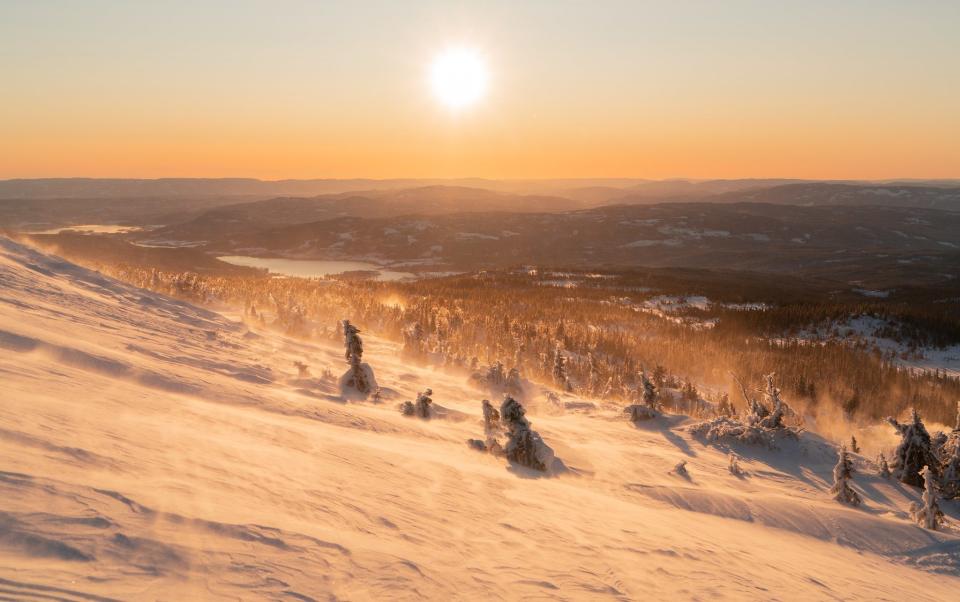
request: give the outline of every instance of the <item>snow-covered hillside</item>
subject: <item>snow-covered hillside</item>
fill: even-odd
[[[666,417],[637,428],[615,407],[574,404],[564,413],[535,389],[525,399],[529,419],[569,470],[549,477],[508,465],[502,458],[475,452],[464,441],[482,435],[479,401],[490,394],[473,388],[464,375],[405,365],[395,344],[365,335],[365,356],[383,389],[383,403],[344,402],[333,381],[319,377],[327,367],[338,376],[347,368],[339,345],[296,340],[124,284],[0,237],[0,598],[77,600],[327,599],[778,599],[951,600],[960,588],[960,535],[922,530],[906,514],[918,491],[874,475],[872,463],[855,455],[856,481],[866,503],[858,510],[839,505],[828,493],[836,449],[811,433],[778,451],[738,448],[746,476],[729,473],[727,451],[692,439],[682,417]],[[400,415],[395,406],[431,386],[435,402],[470,418],[425,421]],[[293,361],[307,362],[314,377],[299,378]],[[957,523],[957,508],[944,503],[950,529]],[[687,460],[687,479],[671,472],[679,460]]]

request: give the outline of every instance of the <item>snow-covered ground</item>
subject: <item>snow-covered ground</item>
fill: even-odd
[[[830,341],[842,342],[850,344],[862,344],[892,357],[898,364],[913,370],[932,372],[938,369],[949,376],[960,376],[960,345],[941,347],[910,346],[902,342],[882,336],[883,330],[895,325],[885,319],[867,315],[858,315],[839,320],[835,320],[802,330],[794,337],[779,339],[777,341],[790,342],[797,341],[815,343]]]
[[[405,365],[395,344],[367,336],[365,356],[384,389],[385,403],[345,403],[333,384],[319,377],[297,378],[294,360],[306,361],[314,375],[344,372],[342,348],[333,344],[302,341],[247,327],[236,319],[134,288],[0,239],[0,598],[79,600],[320,599],[559,599],[952,600],[960,589],[960,535],[922,530],[910,522],[905,509],[919,492],[873,475],[871,463],[856,455],[856,485],[866,498],[864,507],[852,510],[833,501],[828,492],[834,447],[812,434],[778,452],[741,448],[745,478],[728,473],[726,451],[691,439],[682,417],[667,417],[636,428],[614,407],[563,413],[533,390],[526,400],[529,419],[570,471],[545,477],[468,448],[464,440],[482,435],[479,400],[490,395],[469,386],[465,376]],[[435,403],[470,415],[466,420],[423,420],[401,417],[394,405],[431,386]],[[680,459],[688,460],[689,479],[670,473]],[[957,523],[957,509],[946,503],[951,530]]]

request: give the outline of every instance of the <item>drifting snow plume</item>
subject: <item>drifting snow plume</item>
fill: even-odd
[[[893,475],[903,483],[923,488],[924,483],[920,476],[922,470],[926,467],[935,467],[931,469],[936,477],[937,460],[933,453],[931,445],[931,438],[921,420],[919,413],[914,408],[911,412],[910,422],[901,424],[890,416],[886,419],[897,431],[901,437],[901,441],[895,452],[893,460]]]
[[[508,440],[504,448],[505,455],[511,462],[541,471],[546,471],[554,465],[555,456],[553,450],[543,442],[539,434],[532,430],[530,423],[525,417],[525,411],[522,405],[508,395],[501,404],[500,415],[507,431]]]
[[[363,347],[361,338],[359,336],[360,330],[347,320],[343,320],[342,324],[345,346],[345,357],[350,367],[340,380],[340,385],[342,390],[356,391],[365,397],[378,387],[371,367],[367,364],[362,362]]]
[[[830,491],[834,494],[834,499],[842,503],[853,506],[858,506],[862,501],[860,495],[850,486],[853,476],[854,470],[845,445],[841,444],[838,455],[838,461],[833,470],[834,483]]]
[[[919,505],[915,503],[911,504],[911,515],[918,524],[927,529],[936,530],[942,525],[943,519],[943,514],[939,506],[938,497],[936,491],[936,482],[935,475],[928,466],[925,466],[919,474],[923,477],[924,489],[922,496],[923,505]]]

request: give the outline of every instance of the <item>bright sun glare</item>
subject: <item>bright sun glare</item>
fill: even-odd
[[[465,48],[451,48],[435,57],[431,66],[430,77],[433,92],[440,101],[451,109],[460,109],[476,103],[486,92],[488,81],[488,72],[482,57],[477,51]]]

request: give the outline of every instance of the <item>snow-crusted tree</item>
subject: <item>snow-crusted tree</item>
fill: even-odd
[[[838,461],[833,470],[833,476],[834,482],[830,491],[834,494],[834,499],[842,503],[853,506],[858,506],[862,501],[861,497],[850,485],[854,474],[854,470],[845,445],[841,444],[838,455]]]
[[[485,399],[482,402],[482,408],[485,434],[489,437],[500,432],[501,427],[500,420],[500,414],[496,408],[491,404],[489,400]]]
[[[431,417],[431,405],[433,401],[431,397],[433,393],[432,389],[428,388],[418,394],[414,407],[415,415],[421,418],[428,419]]]
[[[506,456],[511,462],[541,471],[545,471],[551,468],[555,458],[553,450],[545,444],[539,434],[532,430],[530,423],[525,417],[525,411],[522,405],[510,396],[506,396],[501,406],[500,411],[501,420],[506,429],[508,438],[504,450]]]
[[[362,361],[363,347],[359,329],[347,320],[343,320],[341,324],[343,330],[345,349],[345,358],[349,365],[349,370],[340,378],[341,389],[349,389],[359,392],[365,396],[377,388],[377,384],[370,366]]]
[[[294,361],[294,365],[298,371],[298,378],[308,378],[310,375],[309,366],[303,362],[299,361]]]
[[[504,386],[507,392],[518,395],[522,392],[522,381],[519,370],[515,367],[510,369],[505,380]]]
[[[641,371],[640,377],[641,397],[641,401],[650,409],[658,412],[662,411],[662,405],[660,401],[659,391],[652,381],[646,375],[645,371]]]
[[[878,455],[877,463],[878,469],[878,475],[885,478],[889,478],[891,476],[891,472],[887,461],[882,451]]]
[[[924,467],[930,467],[936,477],[937,460],[931,446],[931,438],[921,420],[919,413],[913,408],[909,422],[900,423],[891,417],[886,418],[888,422],[895,428],[901,437],[901,441],[896,449],[892,462],[893,474],[901,482],[918,487],[924,487],[920,474]]]
[[[717,407],[717,414],[720,416],[735,416],[735,410],[729,399],[729,395],[725,392],[720,397]]]
[[[741,466],[739,461],[739,457],[736,453],[731,451],[728,457],[728,464],[729,472],[734,475],[739,477],[745,474]]]
[[[685,478],[689,478],[689,474],[686,467],[688,461],[682,460],[676,464],[673,470],[677,475]]]
[[[850,450],[854,453],[860,453],[861,451],[860,447],[859,446],[856,437],[852,435],[851,438],[851,443]]]
[[[951,499],[960,498],[960,445],[953,445],[949,450],[943,466],[941,483],[942,483],[941,491],[946,499]]]
[[[566,358],[559,344],[555,346],[552,371],[553,379],[556,385],[564,390],[569,391],[571,388],[567,372],[566,363]]]
[[[924,466],[918,475],[922,477],[924,490],[922,496],[922,506],[914,503],[910,507],[911,514],[916,522],[926,529],[936,530],[942,525],[943,519],[943,514],[939,506],[938,496],[936,490],[936,478],[933,472],[928,466]]]
[[[785,408],[780,393],[780,389],[774,385],[774,373],[770,373],[765,376],[765,381],[764,398],[768,407],[772,410],[765,416],[760,417],[759,422],[760,426],[767,428],[781,428],[784,426],[782,421]],[[765,406],[764,411],[768,410]]]
[[[659,417],[662,413],[662,405],[659,398],[659,393],[656,387],[653,383],[647,376],[645,372],[641,370],[636,396],[641,403],[635,403],[628,406],[623,411],[629,414],[631,420],[635,422]]]
[[[406,355],[414,357],[420,357],[423,353],[424,330],[421,324],[417,322],[410,329],[403,332],[404,344],[403,350]]]

